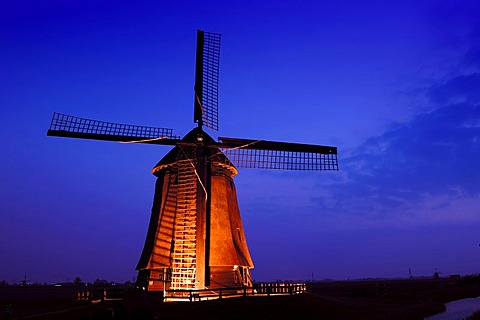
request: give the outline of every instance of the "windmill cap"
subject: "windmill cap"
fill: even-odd
[[[196,155],[197,149],[196,144],[200,142],[207,146],[215,143],[214,139],[206,133],[198,128],[194,128],[182,138],[178,145],[176,146],[170,151],[156,164],[152,170],[152,174],[158,176],[161,170],[167,169],[175,164],[180,160],[192,159],[196,159]],[[211,147],[206,150],[207,154],[206,156],[212,160],[210,160],[213,166],[223,168],[229,171],[231,176],[232,177],[238,174],[238,170],[224,154],[221,150],[215,147]]]

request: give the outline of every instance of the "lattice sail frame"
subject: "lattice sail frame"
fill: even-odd
[[[251,149],[222,149],[223,152],[235,166],[245,168],[273,169],[282,170],[315,171],[338,171],[338,165],[337,154],[327,154],[296,151],[265,150]]]
[[[202,124],[211,129],[218,131],[218,92],[219,72],[221,35],[216,33],[212,33],[200,31],[197,35],[199,38],[197,52],[196,81],[195,85],[196,95],[195,103],[198,107],[198,100],[200,100],[200,104]],[[198,122],[200,115],[197,107],[196,110],[195,121]]]
[[[180,139],[179,135],[173,135],[173,129],[153,127],[122,124],[101,121],[77,117],[55,112],[52,117],[52,119],[47,135],[55,135],[77,137],[96,138],[103,137],[102,140],[124,140],[124,138],[143,139]]]
[[[202,96],[203,116],[204,122],[207,127],[218,131],[218,93],[219,71],[220,44],[221,34],[211,33],[204,33],[204,55],[203,59],[204,63],[203,74],[203,92]]]

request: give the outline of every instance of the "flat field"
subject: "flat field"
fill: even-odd
[[[0,288],[0,319],[219,319],[361,319],[393,319],[411,320],[420,319],[444,310],[444,303],[464,298],[480,296],[480,284],[477,278],[452,279],[448,278],[432,279],[375,280],[352,281],[318,282],[307,284],[308,293],[290,296],[253,297],[227,299],[190,303],[161,303],[160,296],[124,291],[124,302],[103,302],[95,304],[75,303],[76,288],[40,287],[8,287]],[[11,317],[4,312],[11,305]]]

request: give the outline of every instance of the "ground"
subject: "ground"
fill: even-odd
[[[76,288],[39,287],[10,287],[0,288],[0,319],[9,319],[5,311],[11,306],[12,314],[11,319],[89,319],[219,319],[373,319],[422,319],[427,316],[443,311],[445,302],[471,297],[480,296],[480,284],[477,277],[468,278],[446,278],[432,279],[376,280],[307,283],[307,294],[287,296],[253,297],[237,298],[191,303],[161,303],[159,297],[150,297],[130,291],[124,291],[124,302],[101,302],[96,304],[80,303],[76,302]]]

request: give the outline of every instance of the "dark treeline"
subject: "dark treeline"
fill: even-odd
[[[111,281],[104,279],[97,279],[92,282],[84,282],[81,278],[77,276],[73,281],[70,281],[51,283],[28,282],[26,279],[15,283],[10,283],[5,280],[0,280],[0,287],[19,286],[64,286],[85,287],[105,287],[112,286],[133,287],[134,283],[130,281],[122,282],[117,282]]]

